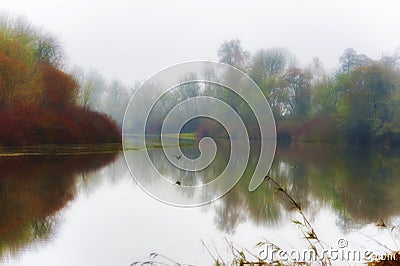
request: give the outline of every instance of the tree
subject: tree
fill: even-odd
[[[233,39],[231,40],[225,41],[223,42],[218,50],[217,54],[220,62],[233,66],[241,70],[246,72],[248,65],[250,57],[250,53],[242,48],[240,39]]]
[[[37,62],[35,56],[35,51],[32,47],[32,43],[34,43],[34,37],[26,23],[20,20],[12,19],[6,16],[0,16],[0,108],[8,108],[16,98],[18,102],[31,102],[37,100],[39,94],[37,86],[33,86],[32,81],[38,77],[37,67]]]
[[[310,89],[311,81],[311,77],[310,73],[306,71],[299,68],[291,68],[286,72],[284,76],[285,88],[288,92],[289,98],[288,97],[287,108],[289,109],[289,113],[293,115],[305,116],[309,113],[311,102],[311,94]]]
[[[369,109],[368,103],[369,102],[365,101],[366,96],[361,93],[341,98],[338,104],[336,113],[335,117],[336,117],[338,123],[338,127],[341,131],[343,135],[344,140],[349,143],[354,143],[357,148],[360,143],[367,143],[370,139],[370,130],[369,117],[368,113]]]
[[[263,93],[268,100],[275,117],[277,120],[286,111],[283,102],[287,102],[288,94],[284,89],[283,74],[289,67],[294,65],[295,59],[285,48],[271,48],[269,49],[259,49],[252,58],[249,71],[249,76],[256,82],[263,92]]]
[[[391,55],[383,55],[380,60],[380,63],[392,69],[396,69],[400,67],[400,47],[396,49],[396,51]]]
[[[308,71],[310,72],[312,79],[313,86],[319,83],[322,83],[326,81],[328,77],[327,73],[325,71],[323,64],[320,60],[319,57],[314,57],[311,65],[309,66]]]
[[[42,97],[41,104],[54,110],[62,110],[69,106],[74,105],[77,97],[78,89],[78,85],[74,78],[70,75],[65,73],[58,69],[50,65],[46,64],[41,64],[40,66],[42,74],[41,79],[41,84],[43,84],[43,92]]]
[[[366,142],[371,140],[377,136],[390,135],[397,131],[397,124],[393,122],[398,120],[398,114],[393,111],[397,101],[399,82],[399,77],[396,72],[384,65],[377,63],[373,65],[358,67],[351,74],[342,94],[337,111],[339,125],[342,127],[347,139],[356,143],[356,145],[361,142]]]
[[[339,89],[334,78],[328,78],[312,85],[312,102],[311,106],[312,110],[312,114],[315,116],[332,114],[336,109],[337,103],[340,96]]]
[[[63,54],[60,43],[59,43],[58,39],[51,35],[47,33],[40,33],[42,32],[35,34],[37,35],[34,42],[35,48],[34,48],[36,55],[36,56],[39,60],[51,65],[57,66],[61,65],[62,60],[63,58]]]
[[[85,109],[89,107],[90,100],[94,89],[93,82],[92,80],[88,80],[81,88],[80,95],[81,101],[80,103],[83,107]]]
[[[357,54],[355,50],[351,48],[347,48],[342,55],[339,60],[341,65],[341,71],[348,74],[349,75],[352,70],[357,66]]]
[[[109,115],[116,121],[118,125],[122,126],[124,113],[129,101],[130,97],[127,87],[120,82],[115,80],[108,85],[106,90],[102,98],[101,105],[99,109],[103,112]]]
[[[354,49],[350,48],[347,48],[342,55],[339,60],[341,65],[340,67],[340,71],[347,74],[348,75],[350,75],[351,71],[352,71],[358,67],[371,65],[373,62],[373,60],[363,54],[357,54],[357,53]]]
[[[4,17],[0,17],[0,128],[4,129],[0,133],[0,145],[28,145],[48,143],[58,144],[71,143],[120,142],[120,133],[116,124],[103,114],[82,108],[77,105],[78,83],[74,77],[61,69],[61,54],[60,48],[55,38],[30,26],[25,20]],[[84,96],[84,106],[88,104],[88,92]]]
[[[311,79],[310,83],[311,83],[310,91],[311,97],[310,110],[310,114],[315,117],[315,116],[326,115],[330,114],[336,110],[336,105],[338,100],[339,94],[338,88],[335,83],[335,78],[327,73],[324,68],[323,64],[318,57],[314,57],[312,62],[305,71],[309,73]]]
[[[295,58],[291,55],[287,49],[278,47],[277,48],[263,49],[258,50],[253,57],[252,62],[250,69],[250,75],[255,79],[263,78],[267,76],[276,75],[283,73],[288,67],[294,67],[295,63]]]

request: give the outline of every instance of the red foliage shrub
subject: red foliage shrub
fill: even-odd
[[[30,145],[43,144],[82,144],[105,143],[113,143],[121,141],[121,135],[120,130],[114,121],[104,114],[74,106],[64,110],[63,112],[56,112],[48,108],[41,108],[37,105],[23,105],[19,104],[13,108],[4,109],[0,111],[0,145],[5,146]]]
[[[28,101],[22,95],[32,95],[27,88],[21,89],[15,87],[16,81],[9,78],[13,74],[4,71],[5,67],[0,73],[0,92],[2,92],[0,99],[0,145],[5,146],[30,145],[43,144],[84,144],[117,142],[121,142],[121,134],[120,130],[114,121],[109,117],[103,114],[77,106],[75,103],[75,99],[78,87],[76,81],[70,76],[51,65],[40,63],[39,68],[40,74],[34,78],[29,89],[35,90],[40,87],[41,92],[34,95],[37,96]],[[18,64],[0,53],[0,65],[6,63],[14,67],[18,67]],[[7,98],[10,102],[4,103]],[[20,71],[18,75],[24,75]],[[12,93],[8,93],[11,89]]]
[[[276,122],[276,126],[277,138],[279,141],[290,141],[292,138],[293,133],[296,129],[296,128],[300,126],[301,122],[300,119],[286,118],[288,119],[286,119],[279,121]]]
[[[53,66],[47,64],[41,63],[40,67],[42,74],[40,78],[44,87],[43,90],[43,98],[42,100],[44,105],[57,110],[60,110],[70,105],[74,104],[75,99],[78,91],[78,85],[76,81],[69,75],[61,71]]]
[[[312,142],[337,142],[339,134],[337,129],[335,120],[329,115],[315,117],[310,119],[294,118],[287,119],[277,122],[277,133],[278,139],[283,141],[288,140],[296,140]]]
[[[338,136],[339,136],[335,121],[330,115],[324,115],[326,116],[321,116],[310,119],[306,121],[299,126],[295,130],[292,134],[292,138],[298,140],[318,142],[334,142],[338,141]]]

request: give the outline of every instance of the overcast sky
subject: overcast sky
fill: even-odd
[[[43,27],[58,37],[62,43],[70,65],[79,65],[86,69],[96,69],[108,79],[116,78],[130,86],[137,80],[141,80],[167,66],[184,61],[204,59],[217,60],[217,50],[222,41],[238,37],[242,42],[244,48],[252,52],[260,48],[267,48],[279,46],[288,48],[303,66],[311,62],[313,57],[318,56],[328,69],[338,66],[338,59],[345,49],[350,47],[375,59],[379,58],[383,53],[390,54],[400,45],[400,2],[396,0],[392,1],[308,0],[247,1],[183,0],[164,1],[80,0],[56,1],[52,0],[0,0],[0,9],[13,15],[23,15],[34,25]]]

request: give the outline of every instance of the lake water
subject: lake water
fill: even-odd
[[[255,259],[249,253],[264,255],[265,246],[255,246],[258,242],[268,240],[286,251],[307,249],[309,245],[302,232],[306,232],[305,228],[293,223],[294,218],[302,222],[302,217],[292,207],[286,196],[276,190],[271,181],[265,181],[255,192],[248,192],[248,186],[252,169],[257,161],[252,155],[249,166],[244,176],[228,194],[213,203],[194,208],[179,208],[162,203],[149,196],[138,186],[130,175],[122,154],[89,156],[27,157],[0,158],[0,265],[129,265],[135,261],[148,261],[150,253],[155,252],[177,262],[198,265],[211,265],[214,257],[220,256],[226,262],[232,255],[231,243],[239,249],[246,248],[248,259]],[[384,246],[399,251],[400,193],[400,154],[395,151],[373,149],[355,150],[322,145],[292,144],[278,147],[270,174],[300,205],[325,248],[381,252],[388,251]],[[205,182],[222,171],[226,164],[229,153],[217,156],[212,166],[197,174],[177,170],[165,160],[162,149],[152,149],[148,153],[163,175],[180,180],[183,185]],[[198,156],[197,148],[184,148],[184,154],[190,157]],[[167,258],[158,257],[154,260],[172,264]],[[333,261],[336,265],[354,264],[354,262]],[[157,186],[157,180],[148,175],[149,182]],[[387,228],[376,226],[382,221],[386,224]],[[140,169],[140,173],[146,177],[146,169]],[[179,197],[192,197],[181,193]],[[145,151],[130,151],[139,154]]]

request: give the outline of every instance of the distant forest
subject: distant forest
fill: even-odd
[[[248,74],[258,85],[268,101],[273,112],[277,128],[278,141],[296,141],[338,143],[355,147],[368,144],[377,144],[391,147],[400,144],[400,48],[391,55],[384,55],[379,60],[374,60],[363,54],[359,54],[352,48],[346,49],[338,60],[339,66],[331,72],[327,72],[319,58],[313,58],[311,63],[303,68],[299,66],[294,55],[284,48],[261,49],[251,54],[242,47],[240,40],[234,39],[223,42],[217,52],[219,61],[233,66]],[[167,106],[158,110],[169,110],[175,104],[188,98],[198,95],[206,95],[218,97],[233,107],[241,116],[249,132],[251,138],[256,139],[260,137],[257,121],[249,108],[236,94],[212,85],[206,85],[184,84],[177,87],[168,97],[174,101],[164,100]],[[219,124],[206,119],[197,119],[182,129],[188,132],[196,131],[199,136],[218,135],[226,135],[224,129]],[[159,132],[164,116],[150,116],[149,132]]]
[[[327,72],[319,58],[313,58],[312,63],[305,67],[299,67],[294,56],[287,49],[279,48],[261,49],[251,55],[241,47],[240,40],[235,39],[223,43],[218,51],[220,61],[234,66],[242,70],[250,76],[259,86],[268,100],[276,120],[278,139],[317,142],[338,142],[356,146],[368,143],[379,143],[392,146],[400,143],[400,48],[391,55],[384,55],[378,60],[374,60],[363,54],[359,54],[352,48],[346,49],[338,60],[340,64],[337,69],[330,73]]]
[[[295,56],[286,49],[279,47],[259,50],[251,53],[243,48],[239,39],[224,41],[217,51],[219,61],[234,66],[249,75],[259,86],[269,103],[275,118],[278,141],[297,141],[339,143],[355,147],[368,144],[380,144],[390,147],[400,144],[400,48],[389,55],[384,55],[376,61],[366,55],[357,53],[353,48],[346,49],[338,60],[338,68],[328,72],[318,57],[312,58],[310,64],[300,67]],[[121,125],[125,108],[128,102],[129,97],[140,83],[130,88],[117,81],[108,83],[96,72],[85,73],[77,71],[81,86],[81,102],[96,110],[107,112]],[[193,84],[179,85],[160,102],[159,113],[149,117],[147,128],[149,133],[159,133],[164,116],[174,105],[188,98],[200,95],[214,96],[227,102],[241,115],[252,138],[259,138],[256,120],[247,106],[240,104],[241,100],[233,93],[213,86],[204,86]],[[195,119],[182,129],[187,132],[196,132],[199,136],[227,134],[221,126],[207,119]]]

